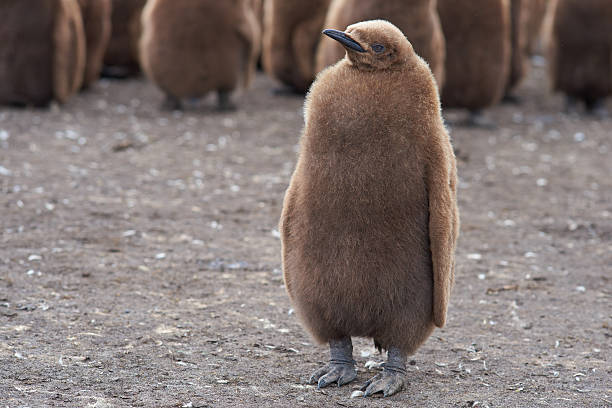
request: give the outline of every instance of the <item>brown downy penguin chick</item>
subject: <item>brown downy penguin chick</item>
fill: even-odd
[[[541,37],[544,21],[549,7],[552,7],[553,1],[549,0],[532,0],[527,2],[528,9],[527,16],[527,26],[526,30],[527,44],[527,51],[530,56],[534,55],[541,50]]]
[[[103,63],[105,51],[109,41],[111,32],[111,9],[112,5],[111,0],[78,0],[82,14],[86,40],[86,62],[83,83],[83,88],[87,88],[90,84],[94,82],[99,78]]]
[[[554,15],[553,29],[549,49],[549,63],[553,89],[562,92],[567,96],[568,110],[574,112],[578,101],[583,101],[588,111],[599,116],[607,116],[604,101],[612,92],[612,3],[608,0],[559,0]]]
[[[518,86],[525,76],[528,68],[528,39],[527,35],[529,4],[532,0],[510,0],[510,19],[511,43],[510,70],[504,96],[504,101],[509,102],[518,103],[518,98],[512,94],[512,91]]]
[[[112,0],[111,28],[111,35],[104,58],[104,65],[102,75],[114,78],[124,78],[136,75],[140,73],[140,67],[138,59],[138,42],[141,30],[140,21],[140,17],[147,0]]]
[[[154,82],[166,95],[166,108],[179,109],[181,98],[195,98],[203,96],[211,91],[218,91],[219,109],[232,109],[233,106],[229,98],[231,92],[241,84],[247,87],[254,72],[258,52],[259,26],[250,0],[150,0],[142,15],[143,31],[140,43],[140,52],[142,67],[148,78]]]
[[[295,92],[302,93],[306,91],[314,79],[316,73],[315,68],[315,54],[328,7],[331,0],[266,0],[264,7],[264,22],[262,59],[264,70],[271,76],[289,87]]]
[[[389,21],[398,27],[406,36],[413,46],[417,54],[428,63],[438,84],[439,89],[443,89],[444,73],[445,42],[436,7],[436,0],[414,0],[407,2],[403,0],[334,0],[330,6],[324,27],[342,29],[354,22],[375,19],[381,19]],[[316,66],[317,72],[341,59],[346,53],[341,45],[329,38],[325,38],[320,41],[316,58]]]
[[[3,0],[0,4],[0,13],[2,20],[0,27],[0,98],[0,104],[30,105],[44,106],[53,100],[64,102],[81,87],[85,62],[85,39],[79,6],[75,0]]]
[[[441,94],[442,106],[446,108],[467,108],[471,113],[467,124],[481,126],[492,126],[491,122],[482,115],[482,110],[499,102],[504,94],[510,66],[510,13],[509,0],[472,0],[468,1],[438,0],[438,10],[446,42],[445,84]]]
[[[430,70],[400,30],[389,22],[376,20],[350,25],[346,31],[328,30],[323,32],[343,44],[347,51],[345,59],[319,73],[307,96],[305,106],[305,126],[301,139],[301,152],[285,197],[280,223],[283,268],[286,288],[299,317],[316,340],[330,345],[331,357],[329,364],[315,372],[310,379],[322,388],[334,382],[341,386],[356,378],[350,336],[373,338],[376,345],[388,351],[388,358],[383,371],[364,385],[366,396],[382,391],[386,397],[402,389],[406,373],[406,359],[429,337],[435,326],[444,326],[454,271],[454,253],[458,231],[458,212],[456,202],[456,165],[453,150],[441,116],[437,86]]]

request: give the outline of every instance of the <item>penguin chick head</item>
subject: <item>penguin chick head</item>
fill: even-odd
[[[347,58],[356,68],[364,70],[383,70],[403,65],[415,55],[412,45],[398,28],[390,22],[383,20],[371,20],[350,25],[344,32],[338,30],[326,29],[322,33],[341,43],[347,51]]]

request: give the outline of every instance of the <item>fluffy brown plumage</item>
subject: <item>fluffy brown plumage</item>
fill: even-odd
[[[454,273],[454,252],[458,231],[458,213],[456,205],[456,168],[454,154],[441,117],[437,86],[428,65],[415,54],[411,45],[397,28],[388,22],[377,20],[349,26],[346,32],[366,49],[367,53],[351,53],[341,61],[321,72],[312,86],[305,103],[305,126],[301,139],[301,152],[285,198],[280,224],[283,268],[286,287],[292,302],[305,326],[319,343],[348,336],[372,337],[382,348],[396,347],[406,354],[411,354],[424,342],[436,326],[443,327]],[[370,46],[378,41],[388,45],[383,53],[376,55]]]
[[[508,0],[472,0],[468,1],[446,0],[438,0],[438,10],[446,42],[446,62],[445,83],[442,93],[442,106],[447,107],[467,108],[474,111],[494,105],[502,98],[507,81],[510,64],[510,9]]]
[[[111,10],[112,4],[111,0],[78,0],[82,14],[86,40],[86,62],[83,83],[84,89],[97,80],[101,72],[105,53],[111,33]]]
[[[138,59],[138,40],[141,32],[140,17],[143,8],[148,0],[112,0],[112,5],[111,26],[112,24],[111,36],[104,58],[104,74],[113,77],[125,77],[138,74],[140,70]]]
[[[315,55],[328,6],[331,0],[266,0],[264,10],[263,52],[262,59],[264,70],[271,76],[299,92],[305,92],[315,77]]]
[[[224,94],[232,91],[242,83],[248,85],[255,68],[260,34],[258,24],[251,0],[225,0],[221,2],[214,0],[150,0],[143,13],[143,32],[140,45],[140,51],[142,67],[149,78],[165,92],[167,96],[178,99],[202,96],[211,91],[217,91]]]
[[[81,15],[78,4],[73,0],[5,0],[0,3],[0,13],[2,20],[0,27],[0,98],[1,104],[11,104],[44,106],[54,99],[63,103],[81,86],[85,61],[85,41]]]
[[[612,93],[612,3],[608,0],[559,0],[556,8],[549,47],[549,64],[553,87],[555,91],[560,91],[571,97],[585,101],[588,108],[592,108],[598,102]]]
[[[436,79],[439,89],[443,89],[444,73],[445,42],[436,7],[436,0],[415,0],[411,1],[397,0],[332,0],[324,27],[342,30],[347,26],[358,21],[377,19],[387,20],[398,27],[406,36],[413,46],[417,54],[423,58],[429,65]],[[316,66],[317,72],[341,59],[346,52],[341,45],[330,38],[323,38],[319,44],[316,59]]]
[[[511,36],[511,47],[510,70],[506,87],[506,92],[509,92],[520,83],[527,73],[528,65],[528,32],[527,32],[529,20],[529,3],[534,0],[510,0],[511,10],[510,16]]]
[[[527,51],[529,55],[534,55],[537,51],[538,47],[540,44],[543,23],[549,7],[552,7],[553,0],[531,0],[527,2],[528,9],[526,33],[527,43]]]

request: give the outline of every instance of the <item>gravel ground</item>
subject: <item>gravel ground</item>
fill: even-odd
[[[544,69],[536,67],[518,92],[522,104],[497,106],[488,113],[499,125],[494,131],[453,126],[451,132],[458,157],[462,226],[457,258],[457,276],[446,328],[437,331],[411,359],[405,391],[391,398],[350,399],[351,392],[376,373],[364,363],[383,360],[368,339],[356,340],[357,383],[319,391],[305,382],[310,373],[326,361],[328,348],[314,344],[296,319],[283,288],[277,226],[283,195],[295,163],[304,98],[272,95],[273,82],[261,74],[239,100],[240,110],[232,113],[215,113],[213,98],[192,105],[183,113],[160,112],[162,94],[144,80],[102,81],[64,106],[41,110],[0,109],[0,406],[15,407],[263,407],[311,406],[374,407],[612,407],[612,159],[612,121],[561,114],[563,98],[547,94]],[[451,126],[462,118],[461,111],[444,112]]]

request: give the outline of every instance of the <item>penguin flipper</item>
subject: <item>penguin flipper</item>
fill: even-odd
[[[453,151],[448,141],[432,139],[429,152],[432,154],[428,161],[427,172],[427,184],[429,204],[429,233],[433,270],[433,321],[436,326],[443,327],[445,323],[448,303],[454,279],[454,254],[458,232],[458,213],[456,205],[456,165]]]

